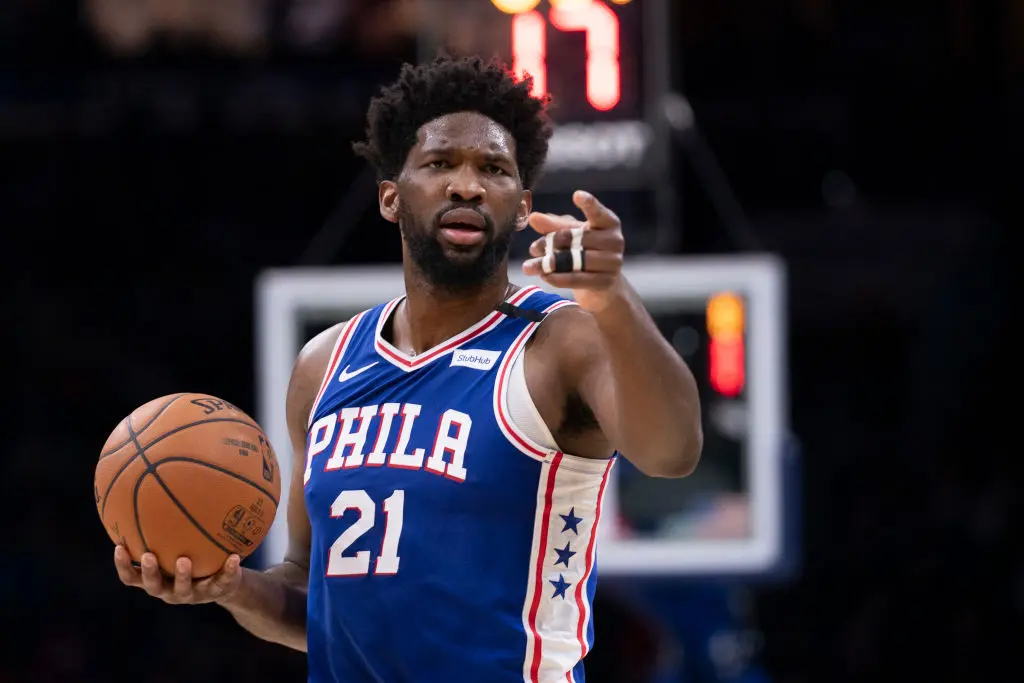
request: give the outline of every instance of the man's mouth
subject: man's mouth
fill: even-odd
[[[483,216],[474,210],[466,208],[457,208],[444,213],[440,220],[440,231],[445,240],[452,244],[467,246],[481,243],[485,239],[487,222]]]
[[[458,224],[453,224],[449,226],[441,228],[440,232],[446,242],[454,245],[467,246],[476,245],[482,243],[486,237],[486,233],[482,230]]]

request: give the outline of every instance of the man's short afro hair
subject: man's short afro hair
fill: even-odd
[[[548,98],[531,96],[532,78],[517,79],[499,62],[487,62],[477,57],[455,57],[444,55],[429,63],[416,66],[405,64],[396,82],[384,88],[369,104],[366,141],[353,144],[354,152],[375,166],[379,180],[393,180],[399,175],[421,126],[441,116],[462,111],[475,111],[495,121],[510,132],[516,143],[517,163],[523,186],[531,190],[541,174],[553,128],[547,113]]]

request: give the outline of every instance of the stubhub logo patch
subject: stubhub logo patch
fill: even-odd
[[[452,353],[451,367],[460,366],[485,371],[492,369],[501,355],[500,351],[476,349],[457,349]]]

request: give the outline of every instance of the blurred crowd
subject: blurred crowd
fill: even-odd
[[[343,41],[352,43],[361,51],[386,51],[394,49],[396,42],[415,34],[415,3],[411,0],[289,0],[283,3],[272,0],[224,0],[214,3],[197,0],[87,0],[85,7],[90,24],[110,50],[121,56],[132,56],[146,51],[156,41],[163,39],[175,43],[204,47],[239,55],[257,56],[267,51],[273,41],[300,51],[328,50]]]

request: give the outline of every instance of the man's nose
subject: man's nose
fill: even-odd
[[[466,163],[455,169],[449,180],[446,194],[449,201],[474,202],[482,202],[486,197],[486,191],[480,181],[478,174]]]

